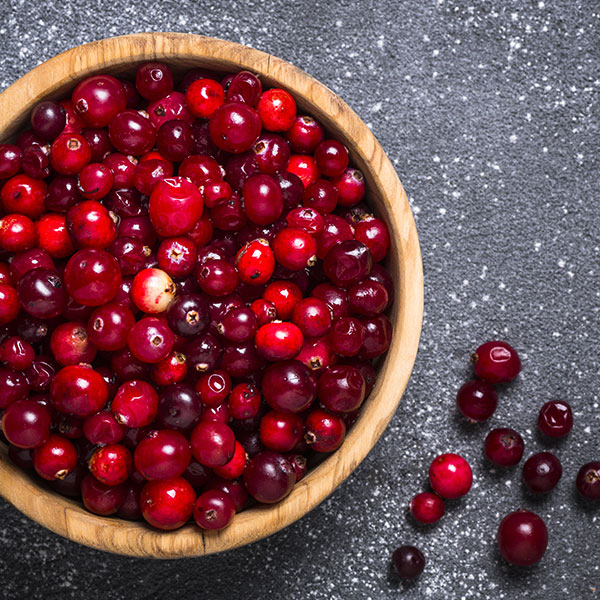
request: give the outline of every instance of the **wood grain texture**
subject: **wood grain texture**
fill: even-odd
[[[350,151],[352,161],[366,175],[370,202],[389,225],[392,241],[388,268],[396,284],[396,302],[390,317],[394,326],[394,336],[389,352],[380,365],[377,383],[359,418],[341,447],[305,477],[285,500],[275,505],[254,507],[237,515],[230,527],[218,532],[203,532],[192,524],[173,532],[159,532],[141,523],[100,517],[87,512],[80,503],[68,500],[41,486],[9,461],[4,446],[0,450],[0,493],[26,515],[55,532],[77,542],[110,552],[141,557],[170,558],[195,556],[227,550],[261,539],[294,522],[320,503],[347,478],[377,442],[395,411],[410,377],[419,342],[423,310],[423,279],[421,257],[417,232],[405,192],[392,165],[367,126],[344,102],[326,87],[291,64],[262,52],[230,42],[195,35],[168,33],[149,33],[112,38],[87,44],[62,53],[32,70],[0,94],[0,141],[7,141],[25,123],[33,106],[43,98],[60,98],[66,95],[77,81],[92,73],[104,72],[132,74],[139,63],[152,59],[168,62],[178,72],[195,66],[227,71],[246,69],[259,75],[264,84],[282,87],[294,95],[300,108],[323,122],[333,136],[344,142]]]

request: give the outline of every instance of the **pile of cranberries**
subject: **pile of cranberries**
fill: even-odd
[[[514,380],[521,370],[521,361],[516,351],[507,342],[491,341],[481,345],[471,357],[477,379],[465,383],[457,393],[456,404],[460,413],[473,423],[487,420],[495,411],[499,400],[494,384],[507,384]],[[454,499],[464,496],[471,488],[473,476],[469,463],[458,454],[446,453],[434,459],[429,468],[429,480],[432,491],[419,493],[410,501],[409,512],[416,521],[423,524],[434,524],[445,514],[445,499]],[[517,510],[504,517],[498,528],[497,541],[500,554],[508,563],[519,566],[529,566],[538,562],[544,555],[548,542],[548,533],[544,520],[529,510]],[[562,464],[552,452],[540,452],[530,456],[523,465],[522,476],[524,486],[534,494],[548,493],[556,486],[562,475]],[[513,429],[505,427],[491,430],[484,441],[484,455],[494,465],[500,467],[514,467],[521,461],[524,451],[523,437]],[[565,401],[549,401],[541,407],[537,421],[539,432],[549,438],[558,438],[568,435],[574,423],[571,408]],[[392,563],[399,576],[404,579],[418,578],[425,566],[425,560],[421,552],[413,546],[402,546],[392,554]],[[600,462],[596,461],[582,465],[576,478],[576,487],[582,498],[590,500],[600,499]]]
[[[84,78],[66,100],[40,102],[31,113],[31,128],[0,148],[0,401],[3,431],[13,462],[36,473],[61,494],[80,498],[91,513],[144,520],[159,529],[177,529],[193,517],[200,528],[221,529],[249,502],[276,503],[306,474],[308,458],[338,449],[374,384],[373,360],[388,351],[393,329],[384,313],[393,302],[393,281],[381,264],[391,243],[387,225],[365,205],[365,178],[350,163],[349,151],[312,117],[298,113],[294,98],[285,89],[263,89],[259,78],[245,71],[224,76],[201,69],[190,70],[176,85],[169,66],[154,61],[138,67],[134,82],[103,74]]]

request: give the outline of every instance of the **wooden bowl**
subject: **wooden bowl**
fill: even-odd
[[[0,494],[27,516],[55,532],[77,542],[110,552],[141,557],[170,558],[197,556],[231,549],[268,536],[297,520],[329,496],[352,472],[376,443],[395,411],[412,371],[420,336],[423,308],[422,264],[416,228],[406,195],[394,169],[381,147],[363,121],[332,91],[291,64],[265,53],[227,41],[192,35],[169,33],[147,33],[107,39],[73,48],[36,67],[0,94],[0,141],[5,142],[26,124],[31,110],[36,103],[47,98],[58,99],[68,95],[77,82],[88,75],[102,72],[131,75],[139,63],[156,59],[168,63],[179,73],[192,67],[203,67],[223,71],[249,70],[259,75],[265,85],[282,87],[292,93],[300,109],[316,117],[349,148],[352,162],[366,175],[369,201],[390,226],[392,245],[387,266],[395,281],[396,299],[391,317],[394,328],[393,340],[386,358],[380,362],[377,383],[362,412],[343,445],[298,483],[286,499],[275,505],[253,507],[237,515],[229,527],[219,532],[206,532],[191,524],[172,532],[160,532],[141,523],[96,516],[86,511],[79,502],[71,501],[41,486],[7,459],[6,447],[0,448]]]

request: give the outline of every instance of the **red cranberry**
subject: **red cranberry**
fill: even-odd
[[[167,314],[167,319],[170,327],[175,334],[186,337],[190,337],[204,332],[210,321],[210,316],[208,304],[202,296],[194,294],[178,295],[170,305]]]
[[[38,403],[32,400],[19,400],[10,404],[6,409],[2,418],[2,431],[9,443],[20,448],[36,448],[43,445],[48,439],[50,435],[51,417],[50,411],[45,407]]]
[[[108,387],[102,376],[88,365],[69,365],[61,369],[55,376],[52,382],[50,391],[52,402],[55,408],[61,412],[81,417],[86,417],[102,409],[108,400]]]
[[[86,363],[90,364],[94,360],[97,351],[95,346],[89,337],[85,325],[79,322],[67,322],[60,325],[53,331],[50,342],[50,347],[57,362],[64,366],[69,365],[75,365],[81,363]]]
[[[158,149],[165,158],[171,161],[180,161],[186,158],[193,150],[194,142],[192,128],[188,123],[180,120],[172,120],[164,123],[160,128],[157,135],[157,145]]]
[[[286,171],[295,175],[301,180],[305,188],[315,181],[320,177],[320,173],[316,163],[312,156],[303,154],[293,154],[288,162],[286,169]]]
[[[166,272],[173,277],[182,278],[187,276],[192,272],[197,260],[197,250],[195,245],[191,239],[187,237],[177,237],[165,240],[162,242],[157,253],[157,258],[160,269]]]
[[[19,371],[29,368],[35,358],[35,352],[30,343],[17,336],[11,336],[4,340],[0,346],[0,360],[12,369]]]
[[[261,172],[267,174],[273,175],[285,169],[291,154],[287,141],[282,136],[271,134],[262,134],[252,148],[257,163]]]
[[[201,417],[200,421],[214,422],[228,424],[230,420],[227,404],[225,402],[216,407],[204,407],[202,411]]]
[[[307,461],[303,455],[291,453],[292,454],[285,455],[285,457],[290,463],[294,469],[296,476],[296,482],[300,481],[306,474],[308,470]]]
[[[415,579],[421,575],[425,567],[425,558],[419,549],[413,546],[403,546],[396,549],[392,556],[392,563],[396,572],[401,579]]]
[[[17,291],[11,286],[0,282],[0,324],[5,324],[10,323],[15,320],[19,313],[20,309],[19,297]]]
[[[214,473],[218,476],[224,479],[231,480],[241,476],[243,473],[246,467],[248,459],[244,446],[238,441],[236,441],[234,453],[233,457],[229,462],[222,466],[214,468]]]
[[[109,137],[112,144],[118,151],[126,155],[141,155],[151,150],[155,143],[157,135],[156,129],[150,120],[143,114],[135,110],[126,109],[118,113],[111,121],[109,127]]]
[[[4,409],[14,402],[26,399],[30,390],[30,384],[26,376],[28,372],[24,374],[7,368],[0,367],[0,389],[2,389],[2,395],[0,395],[0,408]],[[33,365],[35,365],[35,360]]]
[[[303,428],[302,420],[299,416],[292,413],[286,413],[275,411],[270,411],[262,418],[260,428],[260,437],[262,442],[267,448],[281,452],[290,452],[302,438]]]
[[[135,84],[137,89],[141,96],[149,100],[156,100],[165,96],[174,90],[173,77],[171,70],[168,65],[160,62],[147,62],[139,66],[136,72]]]
[[[356,169],[349,168],[341,174],[333,178],[332,181],[338,193],[338,206],[349,207],[358,204],[364,197],[366,189],[365,179],[362,172]]]
[[[229,102],[219,107],[213,114],[209,122],[209,131],[211,139],[220,149],[228,152],[237,153],[245,152],[252,147],[260,133],[261,121],[257,112],[245,103],[237,102]]]
[[[32,219],[38,219],[45,211],[45,204],[44,200],[47,193],[47,184],[43,181],[21,174],[8,180],[0,190],[0,197],[2,201],[2,207],[7,214],[12,213],[26,216]]]
[[[114,149],[110,141],[107,130],[103,128],[86,128],[81,131],[81,133],[88,143],[92,154],[91,159],[92,163],[101,163]],[[112,171],[108,170],[111,176],[111,187],[113,182]]]
[[[174,336],[165,321],[155,317],[144,317],[133,326],[128,335],[128,344],[129,348],[135,357],[144,362],[153,364],[159,362],[165,358],[171,351],[175,342]]]
[[[150,376],[152,380],[156,385],[163,386],[167,386],[171,384],[179,383],[185,379],[188,371],[187,360],[186,356],[180,352],[172,351],[160,362],[153,365]]]
[[[123,439],[125,432],[125,427],[116,420],[112,412],[108,410],[103,410],[87,417],[83,424],[83,431],[86,438],[93,444],[115,444]]]
[[[303,195],[303,206],[312,208],[319,212],[322,216],[331,213],[335,208],[337,204],[337,192],[332,183],[324,179],[319,179],[308,185]]]
[[[576,479],[576,487],[580,495],[587,500],[600,500],[600,461],[592,461],[582,466],[578,472]]]
[[[49,319],[58,316],[66,306],[68,296],[62,280],[53,269],[39,268],[28,272],[20,280],[17,287],[17,292],[22,308],[32,316],[43,319]]]
[[[457,454],[448,453],[440,455],[434,459],[429,468],[429,478],[432,489],[443,498],[452,499],[458,498],[465,495],[471,488],[473,477],[471,468],[469,464],[464,458]]]
[[[77,451],[73,443],[66,438],[52,433],[45,442],[40,446],[36,447],[33,454],[34,468],[39,476],[47,480],[62,479],[75,469],[77,462]]]
[[[493,384],[500,383],[507,383],[515,379],[521,369],[521,362],[517,353],[508,343],[501,341],[490,341],[479,346],[471,358],[476,376],[483,380]]]
[[[164,480],[179,477],[186,469],[191,459],[191,453],[187,439],[179,432],[168,429],[152,431],[142,440],[138,444],[135,450],[134,457],[135,466],[138,472],[148,480]]]
[[[316,397],[317,386],[315,377],[306,366],[297,361],[291,360],[276,363],[268,367],[262,378],[262,390],[266,400],[272,408],[281,411],[288,411],[298,413],[307,409],[312,403]]]
[[[21,165],[21,161],[22,151],[18,146],[10,144],[0,144],[0,180],[8,179],[18,173]]]
[[[111,486],[116,486],[125,482],[131,473],[132,469],[132,458],[128,449],[120,444],[112,444],[97,449],[93,454],[89,462],[89,467],[90,471],[101,483]]]
[[[343,218],[333,214],[329,214],[324,216],[325,225],[324,230],[316,236],[317,242],[317,256],[322,259],[325,259],[331,249],[335,246],[345,241],[353,240],[353,232],[352,228]],[[358,242],[353,243],[358,244]]]
[[[442,498],[434,493],[424,492],[416,495],[410,502],[409,509],[414,518],[421,523],[430,524],[437,522],[444,515],[445,509],[445,504]]]
[[[115,152],[110,154],[103,160],[103,164],[109,168],[113,175],[113,190],[126,190],[133,187],[133,179],[136,166],[139,162],[132,156]]]
[[[142,515],[140,503],[140,496],[142,488],[142,484],[129,481],[125,485],[125,498],[116,515],[120,518],[130,520],[138,520],[142,518]]]
[[[235,447],[235,437],[233,432],[228,426],[223,423],[211,421],[201,421],[194,429],[191,435],[190,442],[194,458],[204,465],[210,467],[215,467],[222,466],[229,462],[234,455]]]
[[[278,262],[284,267],[293,271],[298,271],[310,266],[314,266],[316,259],[317,244],[313,236],[303,229],[291,227],[287,227],[280,230],[275,237],[273,241],[273,251]]]
[[[227,526],[232,520],[235,513],[235,504],[229,495],[219,490],[208,490],[201,494],[197,499],[194,505],[193,513],[196,524],[202,529],[215,530],[220,530]]]
[[[0,221],[0,247],[9,252],[21,252],[33,248],[37,238],[36,227],[32,221],[27,216],[16,214],[11,214],[3,217]]]
[[[233,76],[227,89],[227,102],[235,101],[244,102],[253,107],[255,107],[259,100],[262,93],[262,85],[257,76],[247,71],[241,71]]]
[[[315,150],[314,155],[317,166],[321,173],[329,177],[335,177],[340,175],[348,168],[349,158],[348,151],[339,141],[328,139],[319,143]]]
[[[164,179],[156,185],[150,197],[149,210],[150,219],[157,233],[164,237],[172,237],[182,235],[192,230],[197,221],[201,218],[203,209],[202,197],[196,186],[182,176]]]
[[[515,430],[508,428],[498,428],[491,431],[486,438],[484,448],[486,457],[493,463],[498,466],[507,467],[514,466],[521,460],[524,449],[524,443],[520,434]]]
[[[222,370],[217,370],[201,376],[196,385],[196,390],[200,395],[203,405],[210,407],[216,407],[223,403],[231,391],[232,386],[231,379],[226,371]]]
[[[498,400],[497,394],[492,385],[483,381],[475,380],[465,383],[459,390],[457,394],[456,401],[458,409],[466,418],[472,421],[484,421],[493,415],[496,409]]]
[[[317,395],[322,404],[330,410],[337,413],[342,412],[351,412],[357,409],[362,403],[365,397],[366,387],[364,379],[360,371],[352,366],[345,365],[331,366],[323,372],[318,381]]]
[[[312,235],[316,235],[322,232],[325,225],[325,221],[321,214],[312,208],[306,207],[299,207],[290,211],[287,215],[286,220],[289,227],[303,229],[308,233]]]
[[[106,351],[115,351],[124,348],[127,344],[127,337],[136,322],[132,313],[126,306],[114,302],[99,307],[93,311],[89,319],[87,330],[91,341],[99,350]]]
[[[62,133],[52,144],[50,155],[51,164],[54,170],[60,174],[65,175],[71,175],[76,174],[82,170],[91,160],[91,150],[88,143],[83,136],[73,133]]]
[[[85,249],[77,252],[73,255],[67,264],[64,277],[67,290],[72,298],[79,303],[86,306],[98,306],[108,303],[115,297],[121,283],[121,273],[117,260],[106,251],[93,249]]]
[[[140,495],[140,503],[143,517],[150,525],[163,530],[172,530],[184,526],[191,517],[196,496],[190,484],[182,476],[174,479],[148,482],[144,487]]]
[[[269,323],[276,319],[277,315],[277,311],[273,303],[264,299],[260,298],[252,302],[251,307],[253,311],[257,316],[259,326]]]
[[[92,513],[104,516],[108,516],[116,513],[125,500],[126,490],[126,485],[112,486],[106,485],[100,482],[90,473],[81,481],[81,493],[84,506]]]
[[[204,155],[191,155],[182,162],[179,169],[179,175],[188,179],[196,186],[198,187],[213,181],[219,181],[223,179],[223,174],[222,169],[217,161],[212,157]]]
[[[50,358],[43,356],[38,356],[33,362],[31,366],[24,372],[26,379],[32,390],[38,391],[42,391],[48,388],[53,380],[56,372],[56,365]]]
[[[91,127],[107,127],[115,116],[126,108],[126,94],[121,82],[109,75],[102,74],[89,77],[80,82],[75,88],[71,98],[75,112]]]
[[[535,513],[525,510],[518,510],[507,515],[501,522],[498,529],[497,539],[500,552],[503,558],[511,564],[519,566],[530,566],[538,562],[544,555],[548,542],[548,532],[544,521]]]
[[[334,284],[344,288],[347,288],[357,284],[370,275],[373,263],[371,254],[367,247],[363,243],[351,240],[346,240],[335,246],[328,252],[323,264],[324,270],[327,276]]]
[[[218,82],[211,79],[204,78],[193,81],[189,86],[185,94],[185,101],[191,112],[197,117],[209,119],[215,112],[225,101],[225,93],[222,86]]]
[[[268,360],[287,360],[292,358],[297,355],[301,348],[304,340],[302,332],[297,326],[292,323],[284,322],[273,322],[262,326],[258,330],[255,337],[255,342],[258,352]]]
[[[236,256],[235,263],[241,281],[249,285],[257,286],[265,284],[271,277],[273,273],[275,265],[275,258],[268,241],[264,239],[259,238],[245,244],[240,250]]]
[[[144,427],[148,425],[153,421],[157,414],[159,401],[157,393],[152,386],[144,381],[135,380],[131,380],[122,384],[116,393],[111,405],[111,409],[117,422],[127,427],[136,428]]]
[[[373,359],[385,353],[388,349],[391,343],[392,333],[392,325],[388,318],[384,315],[379,315],[375,317],[362,319],[362,323],[365,329],[365,338],[359,356],[368,359]]]
[[[150,119],[156,128],[160,128],[161,125],[170,120],[178,119],[187,123],[192,124],[195,119],[186,103],[184,94],[178,91],[174,91],[164,97],[149,103],[147,111]]]
[[[251,418],[257,415],[261,404],[261,396],[256,387],[247,383],[242,383],[235,386],[232,390],[228,398],[228,407],[231,417],[235,419],[244,419]]]
[[[263,294],[263,299],[272,303],[275,307],[279,318],[283,320],[291,318],[295,306],[302,298],[302,292],[297,285],[290,281],[273,281],[268,285]]]
[[[275,87],[264,92],[258,102],[257,108],[260,119],[264,128],[270,131],[288,131],[296,119],[296,104],[294,98],[286,91]]]
[[[82,199],[77,186],[78,182],[76,176],[67,176],[57,175],[50,181],[44,201],[46,210],[65,213],[73,206]]]
[[[21,159],[22,168],[25,175],[37,180],[46,179],[50,174],[49,146],[41,146],[33,145],[28,147],[23,151]]]
[[[324,129],[320,123],[310,116],[305,115],[301,115],[296,117],[290,128],[286,132],[286,136],[292,150],[295,152],[303,154],[312,154],[317,146],[324,138]]]
[[[234,266],[224,260],[212,260],[198,265],[196,272],[196,277],[203,292],[211,296],[225,296],[232,293],[236,288],[239,279],[237,271]]]
[[[280,187],[277,181],[273,176],[265,174],[257,174],[250,177],[246,180],[243,186],[243,194],[245,210],[247,217],[254,223],[261,225],[266,225],[274,222],[281,216],[283,209],[283,199]]]
[[[561,401],[551,401],[544,404],[541,408],[538,417],[538,427],[541,432],[546,435],[553,438],[559,438],[565,436],[571,431],[573,424],[573,419],[571,407],[567,402]]]
[[[152,268],[141,270],[134,278],[131,293],[133,301],[138,308],[147,313],[156,314],[166,311],[175,296],[176,287],[172,280],[166,272],[160,269]]]
[[[365,336],[365,329],[362,324],[358,319],[351,317],[341,317],[334,322],[329,334],[329,341],[333,351],[342,356],[354,356],[358,354],[363,344]]]
[[[355,229],[355,239],[365,244],[371,252],[374,261],[378,262],[384,259],[388,251],[390,243],[390,236],[388,228],[385,222],[380,219],[374,218],[368,220],[364,220],[356,224]]]
[[[318,452],[332,452],[338,448],[344,440],[346,432],[346,426],[342,417],[333,414],[323,409],[318,408],[311,411],[305,418],[305,440],[309,444],[310,448]]]
[[[45,101],[36,105],[32,111],[30,120],[32,128],[35,134],[47,140],[54,140],[63,130],[66,123],[66,116],[64,108],[58,103],[51,101]]]
[[[275,503],[286,497],[292,490],[296,480],[294,468],[284,456],[276,452],[270,451],[264,451],[251,458],[244,473],[244,481],[249,494],[258,501],[264,503]]]
[[[33,248],[17,254],[12,258],[10,265],[10,279],[16,283],[28,272],[34,269],[39,268],[56,269],[51,256],[44,250],[39,248]],[[3,283],[9,283],[8,280]]]
[[[70,237],[67,232],[65,215],[47,213],[40,218],[35,224],[38,242],[38,246],[46,251],[54,258],[65,258],[71,255],[74,250]]]
[[[536,493],[546,493],[550,491],[555,487],[562,475],[562,466],[558,458],[553,454],[549,452],[540,452],[528,458],[523,467],[523,480],[528,489]]]

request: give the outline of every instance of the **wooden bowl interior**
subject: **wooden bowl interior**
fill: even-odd
[[[201,555],[233,548],[270,535],[298,519],[328,496],[355,468],[377,441],[394,412],[409,378],[415,358],[420,334],[423,305],[422,267],[417,233],[405,193],[392,166],[368,128],[348,106],[327,88],[290,64],[264,53],[228,42],[184,34],[138,34],[94,42],[63,53],[31,71],[0,95],[0,142],[10,141],[25,126],[31,109],[42,99],[60,99],[67,97],[77,82],[90,74],[104,72],[131,78],[139,64],[148,60],[160,60],[169,64],[177,76],[196,66],[226,73],[246,69],[257,73],[265,86],[282,87],[294,95],[300,111],[312,115],[324,124],[330,133],[349,148],[352,162],[366,176],[369,204],[389,223],[392,243],[386,266],[395,281],[396,301],[389,316],[394,326],[393,342],[388,354],[380,362],[377,382],[358,419],[341,448],[318,465],[299,483],[285,500],[273,506],[255,506],[238,514],[227,529],[217,532],[205,532],[190,524],[175,532],[158,532],[141,523],[96,516],[86,511],[81,504],[58,495],[16,467],[7,457],[5,446],[0,449],[0,493],[28,516],[54,531],[78,542],[107,551],[136,556],[166,558]]]

